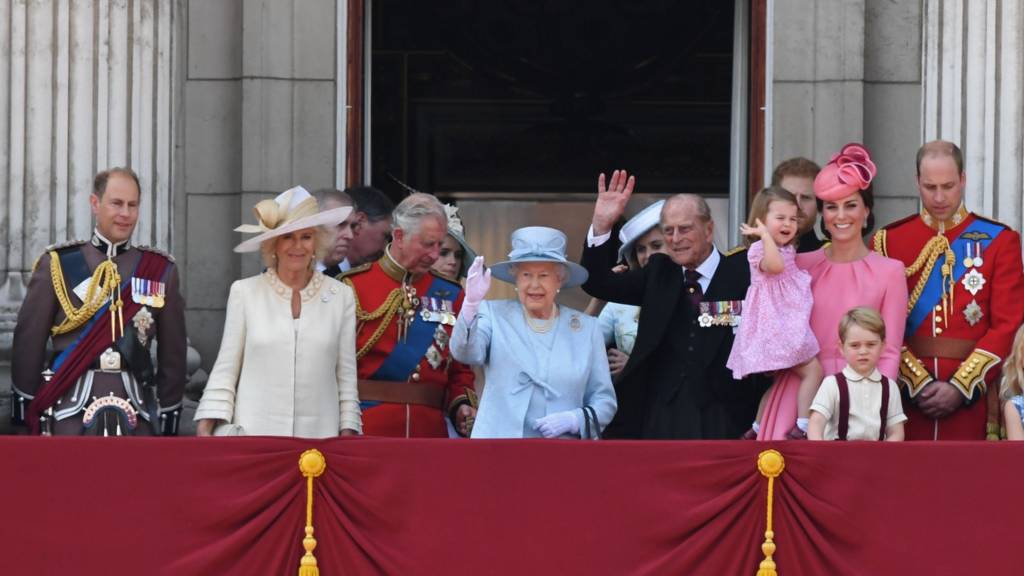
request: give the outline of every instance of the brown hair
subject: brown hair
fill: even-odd
[[[878,335],[884,342],[886,332],[885,323],[881,316],[875,309],[867,307],[855,307],[846,312],[842,318],[839,324],[838,330],[840,341],[845,343],[847,333],[851,325],[856,325],[868,331]]]
[[[1002,367],[1002,379],[1000,385],[1000,398],[1005,401],[1016,395],[1024,394],[1024,326],[1020,326],[1016,333],[1011,350]]]
[[[868,235],[873,231],[875,223],[874,201],[873,194],[873,185],[870,185],[865,189],[858,191],[865,206],[869,209],[869,213],[865,223],[864,236]],[[824,218],[820,218],[819,229],[825,238],[831,240],[831,236],[826,227]],[[816,198],[816,205],[819,213],[824,213],[824,201],[820,198]]]
[[[916,158],[916,166],[917,176],[920,177],[920,170],[922,162],[925,158],[938,157],[951,157],[954,161],[959,173],[962,174],[964,170],[964,164],[962,152],[958,146],[952,142],[941,140],[935,140],[926,143],[919,148]]]
[[[774,185],[762,189],[757,193],[752,201],[747,222],[748,226],[755,227],[758,219],[764,222],[772,202],[779,201],[791,203],[797,208],[798,216],[801,212],[797,199],[793,193],[779,186]],[[745,245],[749,246],[758,238],[750,236],[744,236],[743,241]],[[795,234],[790,243],[797,242],[797,237]]]
[[[93,183],[93,194],[102,200],[108,181],[111,176],[116,175],[127,177],[133,180],[141,198],[141,187],[139,179],[137,175],[131,168],[125,167],[114,167],[101,171],[95,175]]]
[[[783,161],[777,165],[772,174],[771,181],[771,186],[781,186],[782,179],[789,176],[814,179],[821,170],[819,165],[807,158],[803,157],[795,157]]]

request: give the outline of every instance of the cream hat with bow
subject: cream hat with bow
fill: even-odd
[[[340,207],[320,212],[316,199],[307,190],[300,186],[296,186],[280,194],[273,199],[262,200],[252,208],[258,224],[244,224],[234,229],[236,232],[258,234],[242,242],[235,247],[233,251],[241,253],[257,251],[263,242],[272,238],[303,229],[324,226],[337,225],[346,219],[352,210],[351,206]]]

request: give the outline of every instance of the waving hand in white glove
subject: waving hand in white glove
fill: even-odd
[[[460,317],[464,317],[467,323],[472,322],[476,315],[480,305],[484,299],[489,289],[491,281],[491,270],[484,268],[484,256],[477,256],[468,271],[465,286],[465,296],[460,313]]]
[[[576,410],[568,411],[556,412],[536,420],[533,426],[534,430],[538,431],[546,438],[555,438],[567,434],[579,434],[579,420]]]

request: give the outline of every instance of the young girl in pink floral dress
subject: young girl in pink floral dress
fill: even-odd
[[[749,374],[790,369],[801,378],[796,410],[798,418],[790,438],[805,438],[810,406],[823,376],[822,368],[816,357],[819,351],[818,342],[809,325],[813,299],[810,287],[811,279],[808,273],[798,268],[795,261],[799,209],[796,197],[784,188],[774,186],[761,190],[754,198],[748,223],[741,225],[741,231],[748,240],[756,240],[749,246],[748,253],[751,275],[751,282],[742,307],[742,319],[727,365],[738,381]],[[763,409],[763,401],[756,420],[744,438],[756,438]]]

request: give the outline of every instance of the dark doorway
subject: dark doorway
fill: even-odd
[[[371,170],[373,184],[397,198],[405,194],[392,176],[418,189],[444,196],[460,192],[545,193],[592,192],[596,173],[624,167],[639,175],[643,193],[687,192],[728,195],[734,2],[570,0],[457,0],[442,2],[408,2],[404,0],[372,0]]]

